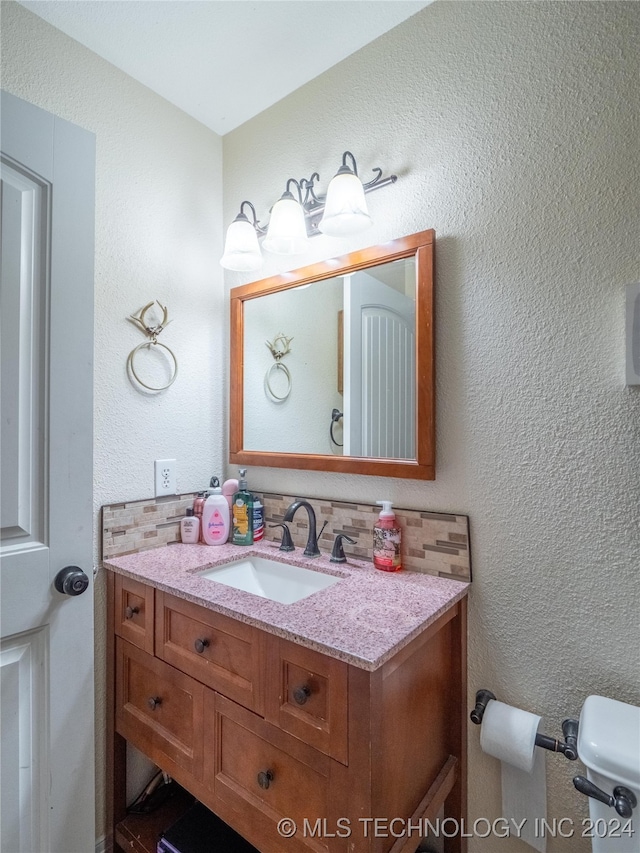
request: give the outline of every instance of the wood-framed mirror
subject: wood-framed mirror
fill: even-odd
[[[234,288],[230,291],[230,462],[240,465],[330,471],[418,479],[435,479],[435,376],[434,353],[434,230],[429,230]]]

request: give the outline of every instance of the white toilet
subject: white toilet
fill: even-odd
[[[587,768],[587,779],[607,795],[613,795],[616,788],[623,786],[631,791],[637,803],[630,818],[621,817],[614,808],[589,796],[590,821],[579,827],[581,835],[590,836],[593,853],[640,853],[640,708],[618,701],[596,695],[586,698],[579,720],[578,747],[579,758]]]

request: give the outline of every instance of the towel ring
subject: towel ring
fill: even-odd
[[[167,346],[154,339],[152,340],[143,342],[133,349],[130,353],[127,360],[127,367],[135,379],[141,386],[150,391],[156,392],[165,390],[171,386],[177,377],[178,371],[177,359],[171,349]],[[141,379],[136,372],[134,365],[134,360],[135,356],[141,348],[146,347],[150,348],[152,346],[158,346],[165,350],[169,355],[173,362],[173,370],[172,375],[168,383],[163,386],[157,387],[150,386]]]
[[[291,392],[292,384],[291,375],[285,364],[278,360],[274,362],[266,372],[264,381],[265,387],[268,393],[275,402],[282,402],[287,399]],[[284,372],[287,382],[285,394],[281,396],[275,393],[272,388],[270,383],[272,371],[279,370]]]
[[[343,417],[343,413],[336,408],[334,408],[331,415],[330,430],[329,428],[330,439],[333,444],[338,447],[343,447],[343,443],[337,442],[334,436],[333,431],[334,425]]]

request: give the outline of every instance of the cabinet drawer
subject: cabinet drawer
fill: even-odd
[[[146,651],[152,655],[154,651],[154,589],[138,581],[116,574],[115,579],[115,633],[134,645]]]
[[[255,628],[192,603],[160,591],[156,591],[156,654],[168,663],[181,669],[226,696],[259,713],[263,711],[263,634]]]
[[[164,769],[168,769],[165,758],[187,770],[197,779],[202,779],[203,743],[203,708],[205,688],[195,680],[118,638],[116,644],[116,730]]]
[[[344,764],[348,764],[348,664],[274,636],[269,636],[267,644],[268,675],[265,697],[265,717],[272,723]]]
[[[214,754],[205,757],[205,781],[216,797],[222,799],[238,811],[247,813],[247,804],[257,810],[266,819],[282,849],[284,842],[277,834],[277,823],[284,817],[292,818],[298,827],[293,849],[298,849],[299,843],[321,851],[326,850],[327,842],[322,837],[313,838],[305,828],[305,818],[308,826],[314,826],[319,818],[331,826],[336,807],[331,800],[331,768],[335,762],[275,728],[254,714],[216,694],[207,694],[204,713],[208,727],[213,722],[214,737],[208,748]]]

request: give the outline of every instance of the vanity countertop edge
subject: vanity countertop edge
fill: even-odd
[[[442,614],[467,595],[470,584],[412,571],[386,573],[375,569],[371,563],[350,558],[346,564],[331,563],[326,554],[316,558],[305,557],[302,553],[286,553],[279,551],[277,542],[262,541],[250,546],[223,545],[218,546],[174,544],[104,560],[103,565],[107,569],[222,614],[368,671],[375,671],[438,619]],[[283,604],[203,578],[200,572],[252,554],[327,574],[340,576],[342,581],[292,604]]]

